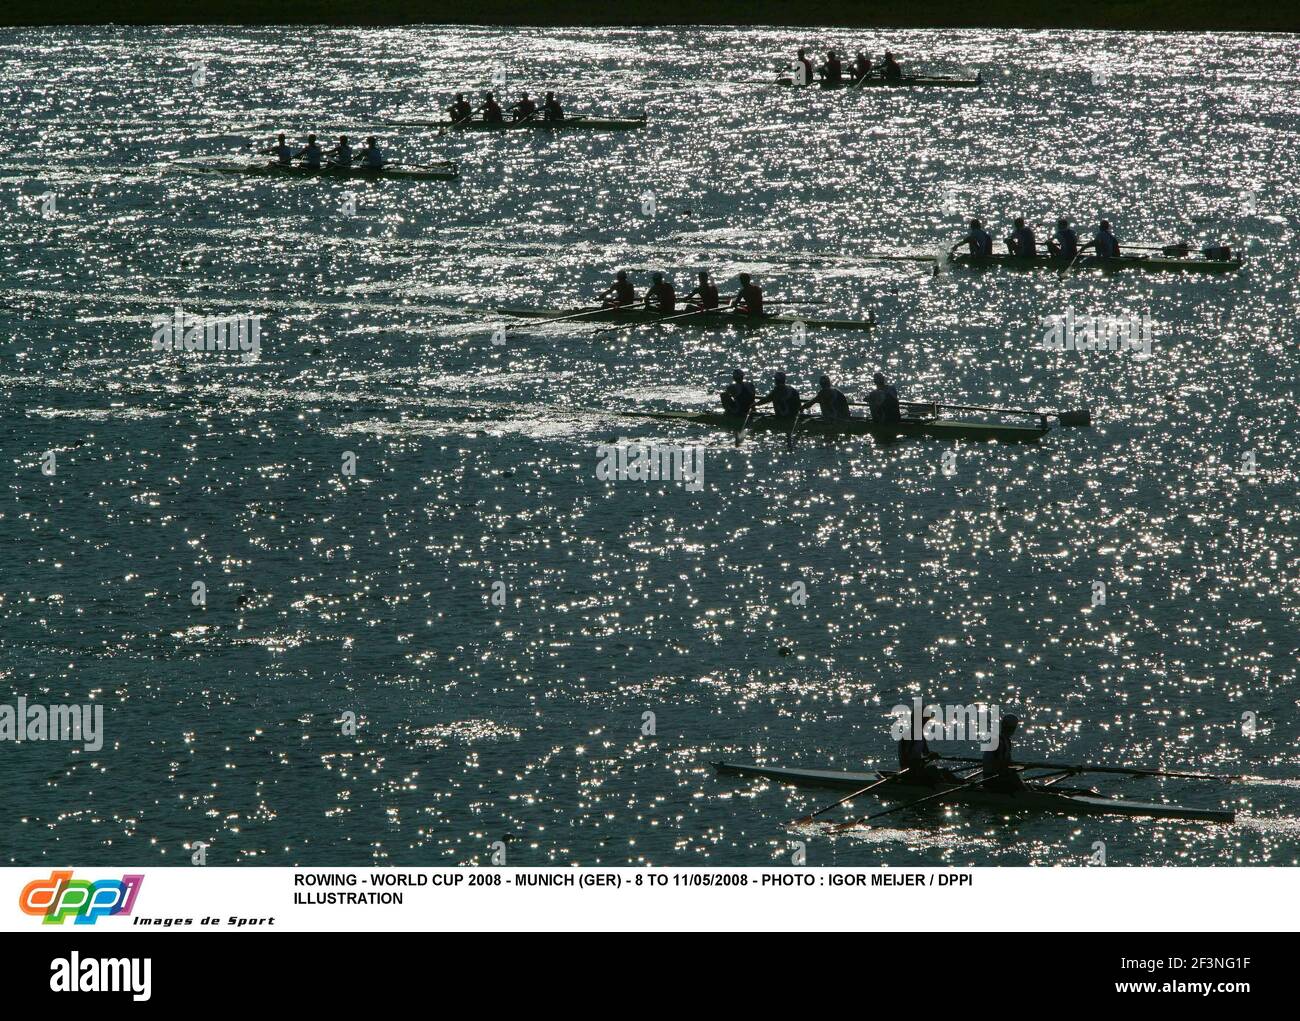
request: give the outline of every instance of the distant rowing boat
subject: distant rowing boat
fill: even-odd
[[[571,130],[604,131],[633,130],[643,128],[646,124],[646,115],[636,117],[620,118],[591,117],[578,115],[556,120],[537,118],[522,120],[485,121],[480,119],[456,122],[446,119],[389,120],[392,126],[433,127],[461,131],[485,131],[530,130],[552,131]]]
[[[1095,268],[1109,271],[1131,269],[1154,271],[1179,271],[1209,273],[1229,273],[1238,271],[1244,262],[1239,255],[1229,259],[1187,258],[1151,255],[1123,255],[1116,257],[1085,255],[1074,260],[1043,254],[1028,258],[1024,258],[1005,253],[986,256],[974,256],[968,253],[950,255],[950,263],[976,268],[1047,269],[1064,270],[1068,268],[1081,269]]]
[[[937,408],[932,405],[905,405],[904,421],[888,425],[878,424],[863,416],[829,422],[815,415],[801,418],[797,424],[794,418],[765,414],[753,414],[748,419],[719,412],[664,411],[614,412],[619,416],[683,422],[738,432],[742,429],[788,433],[797,425],[799,434],[830,436],[870,436],[880,441],[891,442],[901,438],[924,437],[937,439],[1037,443],[1048,430],[1046,423],[1030,426],[938,418],[937,412],[930,416],[916,414],[916,408]]]
[[[655,323],[671,319],[675,324],[704,326],[725,325],[744,327],[802,324],[810,328],[851,329],[870,329],[876,325],[874,321],[816,318],[791,315],[767,314],[756,316],[719,310],[687,315],[684,309],[666,314],[643,308],[577,309],[562,310],[515,307],[500,307],[494,310],[500,314],[519,317],[557,319],[590,312],[582,316],[584,321],[643,323]]]
[[[438,166],[407,166],[387,165],[379,169],[360,166],[325,165],[318,167],[272,163],[176,163],[175,168],[192,171],[295,178],[339,178],[373,180],[388,178],[452,181],[460,178],[457,164],[449,163]]]
[[[976,88],[982,86],[982,74],[972,79],[943,76],[921,75],[908,75],[895,79],[888,79],[875,75],[853,80],[847,77],[837,80],[815,79],[806,85],[799,86],[793,77],[778,78],[776,84],[788,87],[818,88],[824,90],[905,87]]]
[[[959,803],[1005,811],[1043,811],[1071,815],[1110,815],[1197,820],[1230,823],[1236,818],[1232,809],[1198,809],[1160,803],[1151,803],[1106,797],[1093,790],[1029,783],[1027,790],[1011,793],[996,792],[974,787],[961,790],[891,781],[869,791],[886,803],[920,799],[946,790],[954,790],[950,798],[936,798],[929,806]],[[892,771],[858,772],[789,768],[720,762],[713,764],[719,774],[774,781],[804,787],[858,791],[877,781],[893,776]]]

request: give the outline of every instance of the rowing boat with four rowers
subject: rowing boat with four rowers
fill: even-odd
[[[372,180],[383,178],[453,181],[459,178],[458,164],[450,161],[431,166],[401,165],[388,162],[379,147],[377,137],[370,135],[361,151],[354,151],[347,135],[341,135],[336,145],[327,152],[319,143],[315,134],[308,135],[306,144],[296,150],[287,143],[286,134],[280,133],[274,145],[258,151],[260,155],[276,157],[271,163],[249,163],[181,161],[171,165],[177,169],[204,172],[290,177],[327,177]]]
[[[770,312],[761,287],[751,274],[738,274],[739,290],[727,305],[721,304],[717,288],[706,271],[698,273],[698,285],[682,299],[678,299],[675,287],[662,273],[653,273],[651,285],[640,302],[625,270],[619,271],[611,285],[597,296],[598,306],[570,309],[524,308],[503,306],[496,309],[498,313],[515,317],[571,321],[638,323],[657,323],[670,322],[683,325],[734,325],[751,327],[775,324],[834,329],[869,329],[875,326],[874,319],[862,320],[817,318]]]
[[[493,91],[486,91],[478,108],[473,107],[462,93],[457,93],[444,118],[388,117],[386,122],[394,126],[415,127],[433,127],[463,131],[522,130],[526,129],[599,131],[634,130],[646,126],[645,113],[634,116],[609,118],[582,114],[574,115],[566,112],[557,94],[553,91],[546,92],[540,105],[526,92],[522,92],[518,100],[510,106],[508,113],[503,110]]]
[[[618,416],[700,425],[741,433],[746,431],[779,432],[791,437],[806,434],[828,437],[867,436],[884,443],[915,437],[960,440],[1035,443],[1049,430],[1049,418],[1056,418],[1061,426],[1090,426],[1090,411],[1046,412],[1037,410],[975,406],[934,402],[903,402],[882,373],[874,374],[874,388],[860,405],[868,409],[867,415],[855,416],[850,409],[855,405],[823,374],[816,394],[804,401],[782,371],[774,374],[769,392],[760,398],[742,370],[734,371],[731,383],[719,394],[721,411],[611,411]],[[948,416],[968,412],[1001,418],[1024,416],[1033,420],[1033,425]],[[772,404],[773,413],[757,413],[758,405]],[[815,403],[820,407],[821,415],[803,414]]]
[[[792,64],[783,69],[775,83],[789,87],[811,87],[825,89],[860,89],[876,87],[929,87],[972,88],[982,85],[982,76],[978,75],[974,79],[935,75],[905,74],[892,52],[886,51],[878,69],[873,66],[870,56],[859,49],[846,71],[843,60],[835,49],[828,49],[822,63],[815,67],[805,48],[800,48]]]
[[[1003,266],[1013,268],[1052,268],[1062,270],[1077,268],[1172,270],[1209,273],[1229,273],[1241,268],[1244,260],[1226,245],[1213,245],[1201,248],[1201,258],[1189,258],[1190,247],[1184,243],[1161,246],[1146,246],[1159,255],[1123,253],[1112,224],[1106,220],[1100,221],[1091,240],[1081,244],[1069,218],[1059,217],[1054,231],[1046,244],[1047,252],[1040,251],[1036,233],[1023,217],[1016,217],[1010,235],[1005,239],[1006,253],[994,253],[992,237],[978,218],[970,220],[968,233],[948,250],[948,258],[951,263],[970,266]],[[965,253],[957,253],[963,245],[968,249]]]

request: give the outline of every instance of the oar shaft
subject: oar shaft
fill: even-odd
[[[1133,767],[1096,766],[1085,764],[1074,764],[1054,762],[1016,763],[1018,768],[1035,769],[1062,770],[1077,773],[1090,772],[1137,776],[1155,776],[1177,778],[1223,780],[1237,780],[1246,779],[1247,775],[1230,775],[1172,771]],[[943,756],[943,761],[966,762],[977,763],[983,760],[969,757]]]

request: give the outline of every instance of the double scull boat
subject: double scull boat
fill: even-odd
[[[902,780],[890,780],[895,775],[892,771],[860,772],[775,767],[719,762],[713,764],[719,774],[791,784],[796,786],[848,791],[858,791],[882,780],[890,781],[870,789],[870,793],[885,802],[904,802],[952,791],[951,797],[936,797],[928,806],[958,803],[1004,811],[1043,811],[1071,815],[1110,815],[1197,820],[1232,823],[1236,817],[1232,809],[1197,809],[1162,803],[1145,802],[1107,797],[1091,789],[1062,787],[1028,781],[1026,789],[1010,793],[983,789],[977,786],[964,788],[910,784]]]

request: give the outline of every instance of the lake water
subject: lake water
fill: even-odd
[[[11,136],[0,179],[0,454],[0,700],[102,705],[104,746],[3,744],[0,851],[6,864],[183,864],[201,840],[212,864],[482,864],[500,840],[511,864],[784,865],[803,840],[809,864],[1081,864],[1103,840],[1109,864],[1295,864],[1299,791],[1287,786],[1100,778],[1108,794],[1240,809],[1235,825],[914,810],[832,839],[787,823],[836,797],[714,777],[715,759],[852,769],[892,762],[887,713],[899,701],[994,702],[1026,720],[1018,751],[1031,757],[1233,773],[1297,774],[1300,520],[1296,513],[1300,55],[1288,37],[988,31],[597,30],[23,29],[0,33],[0,77]],[[735,366],[811,391],[823,371],[857,401],[883,369],[906,399],[1094,412],[1093,428],[1052,430],[1038,446],[798,441],[613,416],[613,410],[710,407]],[[1064,212],[1086,233],[1104,216],[1133,244],[1229,242],[1248,259],[1238,275],[944,272],[867,253],[931,254],[982,214],[1000,239],[1020,212],[1042,230]],[[494,341],[495,304],[577,307],[623,267],[635,277],[709,269],[729,294],[747,270],[796,314],[879,319],[876,331],[597,326],[532,321]],[[459,159],[461,182],[297,180],[168,170],[175,159],[244,158],[274,132],[379,133],[388,156],[409,164]],[[455,135],[389,124],[426,115],[501,73],[508,93],[559,89],[572,111],[649,116],[645,131]],[[763,84],[798,45],[832,41],[941,74],[983,74],[979,90],[794,91]],[[152,321],[181,307],[195,316],[261,316],[256,359],[151,352]],[[704,445],[704,486],[597,478],[598,445],[621,441]],[[1044,318],[1066,314],[1153,321],[1151,353],[1043,350]]]

